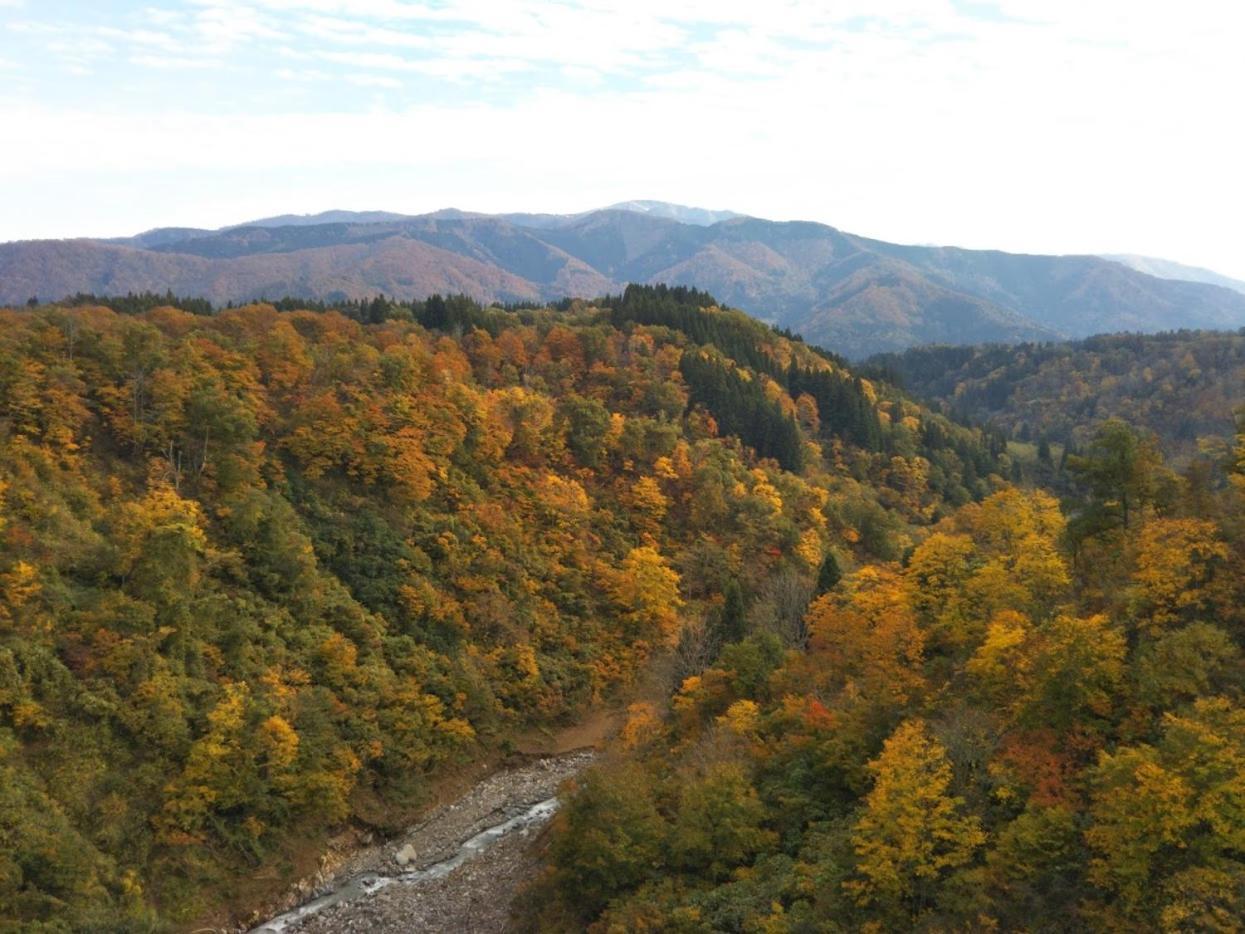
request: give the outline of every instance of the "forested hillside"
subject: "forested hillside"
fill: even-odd
[[[969,420],[991,424],[1015,440],[1080,445],[1086,443],[1101,420],[1123,418],[1156,434],[1170,454],[1184,460],[1197,449],[1198,438],[1221,438],[1232,432],[1234,407],[1240,406],[1245,389],[1245,332],[1182,331],[1153,335],[1106,335],[1069,343],[963,347],[926,347],[871,358],[869,371],[887,374],[916,396]]]
[[[666,713],[646,704],[632,706],[619,753],[575,788],[550,846],[550,868],[522,905],[520,927],[533,931],[826,932],[853,931],[1237,931],[1245,906],[1245,411],[1209,484],[1184,483],[1124,422],[1107,422],[1069,467],[1080,492],[1064,506],[1041,490],[1003,489],[944,518],[899,562],[871,562],[844,577],[824,573],[814,587],[802,569],[736,595],[737,637],[689,671]]]
[[[673,650],[684,675],[716,656],[718,667],[683,687],[680,731],[728,707],[743,735],[764,723],[774,716],[770,671],[783,664],[795,692],[804,669],[781,651],[804,640],[791,608],[813,581],[866,565],[844,594],[897,602],[903,571],[871,569],[904,556],[939,518],[1000,488],[1012,471],[1000,437],[958,426],[817,352],[693,291],[634,287],[597,305],[501,310],[458,299],[285,311],[263,304],[197,316],[138,295],[113,303],[0,311],[0,929],[146,931],[184,925],[225,901],[232,880],[265,867],[279,883],[287,841],[418,804],[438,766],[500,747],[524,725],[563,722],[625,685],[655,652]],[[889,681],[890,628],[867,644],[834,649],[877,675],[860,686],[870,703],[928,696],[929,674]],[[791,853],[804,831],[796,772],[792,814],[711,855],[713,879],[786,840]],[[732,753],[731,763],[688,791],[744,788],[755,763]],[[862,733],[832,738],[866,754],[903,708],[890,707]],[[1057,557],[1046,548],[1040,600],[1044,608],[1064,599]],[[983,623],[946,623],[946,671]],[[638,811],[610,815],[643,837],[662,820],[639,798]],[[1201,628],[1204,640],[1230,668],[1236,658],[1217,630]],[[896,624],[914,664],[922,647],[904,612]],[[698,873],[706,844],[691,842],[677,864]],[[813,645],[832,645],[836,636],[813,615]],[[590,908],[625,891],[595,881]],[[1055,535],[1058,520],[1043,506],[1035,535]],[[746,623],[770,633],[736,645]],[[967,550],[970,530],[941,536]],[[770,806],[745,794],[747,816]],[[1066,642],[1079,651],[1076,616]],[[645,882],[646,862],[625,879]]]
[[[673,283],[707,288],[728,303],[853,359],[923,344],[1037,341],[1121,331],[1149,332],[1175,328],[1237,328],[1245,324],[1245,295],[1217,285],[1160,278],[1095,256],[1048,256],[885,243],[812,222],[776,222],[746,216],[717,220],[696,209],[662,211],[635,204],[572,215],[527,214],[485,215],[448,209],[410,218],[378,212],[334,212],[311,218],[285,216],[219,230],[157,229],[124,241],[70,240],[0,243],[0,302],[24,302],[33,296],[57,300],[76,292],[177,291],[221,304],[269,299],[288,293],[331,302],[369,298],[378,292],[418,301],[434,293],[465,293],[481,301],[554,301],[620,291],[626,282]]]

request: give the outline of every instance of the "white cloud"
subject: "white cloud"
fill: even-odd
[[[286,37],[284,32],[268,17],[248,3],[231,0],[203,0],[195,5],[202,7],[194,16],[194,30],[199,40],[212,52],[225,52],[256,40],[282,40]]]
[[[396,78],[380,75],[361,73],[363,74],[347,74],[344,79],[352,84],[362,87],[395,88],[402,88],[402,82]]]
[[[158,31],[147,29],[125,29],[105,26],[98,29],[98,35],[111,40],[167,51],[176,51],[182,49],[183,42],[167,32]]]
[[[1200,0],[1181,5],[1075,0],[998,0],[999,17],[968,17],[948,0],[815,4],[784,0],[635,0],[631,3],[456,0],[437,5],[398,0],[199,0],[175,9],[164,3],[95,34],[28,27],[22,43],[60,44],[56,60],[77,68],[97,67],[107,52],[80,43],[110,41],[143,66],[168,68],[181,54],[197,62],[281,62],[254,92],[255,112],[230,115],[171,113],[118,100],[115,107],[70,109],[29,97],[0,104],[0,170],[29,201],[64,199],[58,211],[12,209],[0,223],[0,236],[21,236],[23,215],[71,223],[84,190],[126,190],[111,202],[157,213],[173,206],[142,200],[153,172],[196,181],[176,206],[191,216],[143,221],[228,222],[235,217],[200,217],[232,206],[235,192],[256,193],[253,178],[289,178],[273,213],[351,202],[417,211],[452,203],[479,209],[577,210],[608,201],[647,196],[728,206],[766,216],[813,218],[877,237],[1027,250],[1153,252],[1245,275],[1235,225],[1245,206],[1240,166],[1245,134],[1231,95],[1245,84],[1245,61],[1236,48],[1245,17],[1236,7]],[[292,85],[300,82],[337,82],[321,103]],[[315,146],[252,145],[255,138],[317,141]],[[372,88],[389,88],[393,108],[376,110]],[[337,112],[291,112],[291,101]],[[335,169],[367,168],[339,182]],[[84,152],[82,137],[106,143]],[[144,225],[118,220],[112,232]]]
[[[223,67],[224,62],[219,59],[199,57],[195,58],[154,54],[136,54],[129,58],[130,63],[138,66],[163,70],[214,70]]]
[[[274,72],[277,78],[283,81],[298,82],[315,82],[329,80],[333,77],[330,73],[313,69],[295,69],[281,68]]]
[[[402,56],[390,53],[368,52],[325,52],[315,57],[325,61],[357,67],[394,70],[417,70],[421,64],[421,60],[406,58]]]
[[[372,46],[387,46],[426,49],[433,46],[433,40],[430,36],[396,29],[375,26],[364,22],[334,17],[314,16],[302,21],[298,27],[301,32],[315,38],[341,44],[360,44]]]
[[[186,15],[183,11],[157,7],[147,7],[142,10],[142,18],[151,25],[162,26],[172,26],[184,23]]]
[[[424,58],[406,57],[389,53],[369,52],[343,52],[327,51],[311,56],[316,60],[365,69],[411,72],[453,81],[461,81],[471,78],[483,81],[498,81],[516,72],[531,68],[530,62],[497,58],[436,57]]]

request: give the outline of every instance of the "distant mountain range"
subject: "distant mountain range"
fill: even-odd
[[[222,303],[290,295],[334,301],[382,293],[403,298],[462,292],[484,301],[533,301],[619,292],[628,281],[688,284],[708,290],[724,302],[799,333],[806,339],[852,357],[928,343],[958,344],[1052,339],[1126,330],[1149,332],[1181,328],[1234,328],[1245,325],[1245,295],[1219,282],[1189,281],[1170,274],[1187,269],[1170,264],[1140,269],[1135,258],[1024,255],[946,247],[904,246],[855,236],[816,222],[784,222],[639,200],[580,214],[480,214],[449,209],[425,215],[339,211],[268,218],[217,230],[162,228],[125,239],[34,241],[0,244],[0,303],[17,304],[32,296],[54,299],[81,292],[100,294],[169,290]]]
[[[1116,261],[1138,271],[1161,278],[1182,280],[1217,285],[1245,294],[1245,281],[1232,278],[1204,268],[1191,266],[1164,259],[1128,254],[1104,255],[1104,258]]]

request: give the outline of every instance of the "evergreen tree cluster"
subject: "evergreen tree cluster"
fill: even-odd
[[[802,365],[794,359],[785,367],[766,349],[778,338],[790,339],[787,332],[765,325],[737,311],[718,309],[712,295],[695,289],[660,285],[630,285],[621,296],[602,299],[616,328],[632,324],[666,327],[681,332],[696,344],[712,345],[736,363],[773,378],[793,398],[806,393],[817,402],[821,437],[837,439],[872,453],[907,456],[919,454],[936,467],[933,482],[943,493],[962,488],[975,490],[980,480],[992,474],[1016,474],[1016,463],[1003,464],[1006,447],[1006,435],[993,427],[973,432],[937,419],[922,419],[921,430],[914,440],[884,425],[862,377],[851,373],[837,354],[808,346],[813,358],[828,361],[833,367]],[[727,375],[709,376],[704,360],[690,365],[693,377],[708,381],[692,397],[711,411],[723,431],[734,433],[770,456],[795,448],[788,428],[760,403],[744,401],[760,389],[730,388]],[[885,396],[901,398],[894,386],[883,383],[875,387]]]
[[[803,464],[800,432],[793,419],[785,414],[778,403],[769,399],[757,381],[740,375],[729,363],[715,360],[706,355],[692,352],[684,354],[680,363],[680,371],[689,389],[689,399],[692,404],[700,404],[712,413],[722,433],[737,436],[763,457],[772,457],[785,469],[798,472]]]
[[[429,329],[454,333],[465,333],[477,327],[495,336],[517,312],[529,311],[538,306],[519,304],[512,307],[484,306],[465,294],[443,296],[437,293],[421,301],[404,301],[379,294],[369,299],[330,301],[319,301],[287,296],[271,303],[279,311],[313,310],[321,312],[336,311],[361,324],[380,324],[389,320],[414,321]]]
[[[123,296],[98,296],[88,293],[78,293],[56,304],[68,307],[99,306],[108,308],[120,314],[131,315],[138,315],[159,307],[174,307],[192,314],[204,316],[213,314],[213,306],[207,299],[176,296],[170,290],[163,293],[159,293],[147,291],[139,293],[130,292]]]
[[[620,298],[607,297],[604,304],[611,309],[611,323],[620,328],[630,323],[668,327],[681,332],[700,345],[712,344],[740,364],[772,376],[777,376],[774,360],[761,349],[769,328],[740,313],[709,313],[706,309],[718,307],[716,301],[709,293],[686,287],[652,286],[631,284]]]
[[[865,394],[861,379],[843,372],[822,370],[818,371],[803,369],[794,365],[786,373],[786,388],[793,397],[803,393],[811,395],[817,403],[823,431],[871,451],[881,450],[884,442],[882,428],[876,411]]]

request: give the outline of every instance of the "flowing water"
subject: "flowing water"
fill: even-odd
[[[457,852],[451,857],[423,868],[410,870],[390,876],[374,872],[366,872],[335,882],[327,892],[252,929],[251,934],[280,934],[294,924],[331,906],[365,898],[391,885],[414,885],[444,877],[469,860],[482,853],[503,837],[547,822],[557,810],[560,801],[555,797],[550,797],[503,821],[482,830],[461,843]]]

